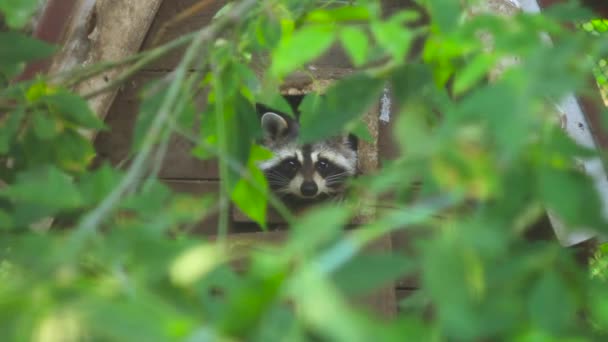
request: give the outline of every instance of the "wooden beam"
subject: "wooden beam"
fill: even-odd
[[[50,71],[52,73],[70,69],[77,66],[97,63],[104,61],[118,61],[138,52],[159,7],[162,0],[81,0],[71,19],[69,30],[63,41],[63,49],[56,57]],[[121,69],[114,69],[103,73],[84,82],[77,87],[76,91],[81,94],[87,93],[104,86],[120,74]],[[113,89],[89,100],[89,105],[97,114],[100,118],[104,119],[114,99],[118,89]],[[91,140],[95,137],[96,132],[90,131],[88,135]]]

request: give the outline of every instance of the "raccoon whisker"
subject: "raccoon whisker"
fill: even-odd
[[[328,183],[335,182],[339,182],[345,180],[347,177],[343,175],[333,175],[335,176],[330,176],[326,178],[325,177],[325,182]]]
[[[328,176],[326,179],[329,179],[339,177],[347,177],[348,175],[348,173],[346,172],[340,172],[342,173],[333,174]]]
[[[276,177],[270,176],[269,178],[268,176],[266,177],[268,181],[273,181],[280,182],[289,183],[290,179],[286,178]]]
[[[281,174],[276,171],[272,170],[266,172],[266,177],[270,179],[278,179],[282,180],[289,181],[290,179],[284,175]]]
[[[287,185],[288,183],[288,182],[272,180],[267,180],[267,183],[271,185]]]

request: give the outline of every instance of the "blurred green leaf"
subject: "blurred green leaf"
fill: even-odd
[[[105,128],[105,124],[103,122],[90,108],[87,102],[83,98],[65,91],[58,91],[48,95],[44,96],[38,99],[63,116],[66,120],[78,125],[86,128],[99,129]]]
[[[4,13],[4,18],[9,27],[15,29],[21,28],[26,25],[31,18],[34,13],[35,13],[36,9],[40,7],[40,1],[36,0],[0,0],[0,12]]]
[[[107,164],[104,164],[93,172],[82,175],[77,183],[85,203],[89,205],[93,205],[98,203],[105,198],[118,183],[120,179],[120,172]]]
[[[327,50],[334,40],[335,36],[335,32],[331,26],[323,26],[316,25],[312,26],[306,26],[294,32],[292,36],[282,38],[278,46],[273,53],[273,61],[269,72],[276,77],[282,77],[301,67],[306,63],[321,55],[326,50]]]
[[[189,286],[203,277],[214,268],[224,261],[225,258],[219,249],[214,244],[205,244],[187,250],[176,258],[173,262],[169,270],[171,281],[178,286]]]
[[[549,271],[542,275],[531,289],[529,305],[530,314],[533,322],[543,329],[556,334],[567,330],[573,321],[575,315],[577,314],[573,296],[562,279],[553,271]]]
[[[10,186],[0,190],[0,196],[7,198],[15,202],[22,202],[40,205],[50,208],[57,209],[69,209],[79,207],[82,203],[82,198],[77,188],[74,184],[70,176],[53,167],[45,167],[47,168],[29,170],[18,175],[16,183]]]
[[[433,26],[437,27],[441,32],[447,34],[453,31],[457,26],[462,5],[458,2],[450,0],[427,0],[426,2],[430,15],[433,19]]]
[[[58,126],[54,119],[47,114],[43,112],[39,111],[32,113],[33,119],[33,125],[34,131],[38,138],[42,140],[46,140],[54,138],[58,133]]]
[[[453,87],[454,94],[459,95],[481,80],[488,72],[495,63],[495,56],[487,54],[479,54],[471,62],[466,65],[462,71],[457,72]]]
[[[414,262],[411,257],[391,253],[369,252],[357,256],[338,269],[333,276],[337,285],[341,290],[350,295],[358,295],[367,294],[383,286],[392,286],[393,282],[414,270]]]
[[[369,42],[367,36],[364,32],[359,29],[355,27],[344,27],[340,32],[340,37],[341,43],[344,48],[347,52],[352,61],[355,66],[359,66],[365,63],[367,58]]]
[[[18,134],[18,130],[25,115],[25,109],[21,107],[7,114],[7,119],[3,120],[0,120],[0,154],[4,154],[8,152],[11,146],[12,141]]]
[[[22,63],[38,60],[48,57],[56,51],[55,47],[47,43],[40,41],[17,32],[9,31],[7,32],[0,32],[0,73],[4,73],[9,77],[15,76],[18,71]],[[0,5],[0,10],[4,9],[1,3]],[[18,21],[14,24],[20,24]],[[8,1],[6,0],[0,0],[1,1]],[[3,5],[8,6],[8,4]]]
[[[348,208],[339,206],[322,206],[313,210],[300,218],[296,224],[291,229],[291,237],[290,241],[294,250],[304,252],[313,250],[320,247],[334,239],[342,230],[351,216],[352,215]]]
[[[340,134],[347,124],[352,120],[359,117],[372,107],[375,102],[378,101],[384,85],[384,80],[376,78],[372,78],[363,74],[356,74],[356,75],[348,77],[338,82],[326,92],[325,96],[314,98],[316,97],[307,96],[300,106],[301,115],[300,120],[301,129],[299,139],[303,142],[309,142]],[[323,125],[318,124],[323,121]]]
[[[546,167],[539,169],[539,191],[542,199],[549,209],[553,210],[556,215],[565,221],[566,224],[572,228],[584,226],[596,229],[605,229],[606,225],[605,220],[602,216],[601,205],[598,195],[590,178],[587,176],[573,170]]]
[[[322,23],[346,21],[365,21],[371,18],[369,8],[362,6],[340,6],[340,7],[328,9],[320,9],[311,11],[306,17],[306,21]]]
[[[403,19],[408,16],[394,15],[390,20],[382,22],[375,22],[371,24],[371,29],[380,46],[382,46],[391,56],[396,62],[400,62],[404,60],[409,51],[411,43],[414,37],[412,32],[404,26]]]
[[[250,159],[247,165],[247,170],[251,178],[241,178],[236,185],[232,192],[231,197],[234,202],[241,210],[262,227],[266,229],[266,217],[267,205],[268,187],[266,179],[263,173],[257,165],[258,162],[270,158],[269,152],[253,145],[250,155]]]

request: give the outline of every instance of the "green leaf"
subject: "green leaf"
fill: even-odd
[[[340,33],[340,38],[342,45],[350,57],[352,62],[355,66],[359,66],[365,63],[368,53],[368,44],[369,44],[367,35],[361,30],[355,27],[346,26],[342,29]]]
[[[300,134],[300,138],[302,142],[310,142],[329,137],[333,135],[341,134],[347,124],[365,113],[378,101],[384,85],[384,80],[367,76],[363,74],[358,74],[339,81],[336,85],[329,89],[325,95],[321,97],[309,96],[305,98],[300,106],[301,115],[300,120],[301,129]]]
[[[238,93],[235,98],[229,103],[225,103],[224,122],[226,130],[224,134],[229,137],[227,140],[226,153],[232,157],[234,162],[236,162],[243,166],[249,165],[252,142],[261,136],[261,128],[258,116],[253,106],[243,97]],[[240,171],[232,167],[227,164],[228,171],[228,179],[222,180],[227,182],[229,191],[232,191],[241,177]]]
[[[12,142],[14,138],[17,134],[22,121],[25,115],[25,109],[22,107],[20,107],[15,110],[11,112],[9,112],[4,120],[0,120],[0,154],[4,154],[8,152],[11,146]]]
[[[65,119],[70,122],[85,128],[100,129],[106,128],[103,122],[90,108],[87,102],[81,97],[66,91],[61,90],[50,95],[43,96],[38,100],[50,106],[51,109],[57,112]]]
[[[268,92],[264,92],[258,102],[263,104],[271,108],[293,117],[295,117],[292,107],[282,94],[275,92],[270,91]]]
[[[494,64],[496,58],[494,55],[486,54],[480,54],[475,56],[471,62],[466,65],[462,71],[456,73],[453,89],[455,95],[460,95],[481,80],[488,72]]]
[[[118,183],[120,179],[120,174],[118,171],[107,164],[105,164],[92,172],[83,174],[78,183],[81,194],[82,194],[83,200],[87,205],[93,205],[100,202],[102,200],[111,192]]]
[[[528,309],[533,322],[543,329],[557,334],[566,331],[572,324],[577,313],[575,303],[572,292],[568,289],[566,284],[555,271],[549,271],[544,274],[541,277],[531,289],[529,304]]]
[[[408,28],[404,26],[403,21],[409,17],[403,14],[392,16],[388,21],[371,23],[371,29],[379,45],[387,51],[393,58],[397,62],[401,63],[404,59],[409,51],[414,35]]]
[[[71,177],[54,167],[45,167],[47,168],[29,170],[18,175],[16,183],[10,186],[0,190],[0,196],[7,198],[15,202],[25,202],[55,209],[70,209],[79,207],[82,203],[82,198]]]
[[[300,218],[291,229],[291,235],[290,242],[293,248],[297,251],[311,251],[316,249],[331,241],[340,233],[347,223],[352,214],[350,210],[346,207],[334,205],[332,206],[323,206],[316,208]]]
[[[48,115],[50,114],[41,111],[37,111],[32,113],[33,127],[36,136],[42,140],[48,140],[54,138],[59,132],[57,124],[53,118]]]
[[[265,229],[266,227],[266,219],[268,188],[267,181],[264,174],[257,166],[257,162],[268,159],[269,155],[268,151],[261,148],[254,144],[250,153],[250,159],[247,166],[247,170],[251,179],[241,178],[232,191],[231,197],[234,203],[248,216]]]
[[[364,6],[343,6],[338,8],[328,9],[320,9],[312,11],[307,15],[305,20],[309,22],[322,23],[327,23],[349,21],[366,21],[370,19],[370,12],[368,8]]]
[[[333,277],[338,287],[347,293],[353,295],[360,295],[369,293],[396,280],[413,271],[415,264],[411,257],[400,255],[393,253],[366,253],[357,256],[341,267],[336,272]]]
[[[48,57],[53,54],[56,50],[54,46],[19,33],[10,31],[8,32],[0,32],[0,73],[5,73],[10,77],[15,75],[19,67],[22,63],[38,60]]]
[[[314,26],[306,26],[295,32],[291,36],[283,38],[273,53],[272,62],[270,69],[271,75],[280,78],[301,67],[308,62],[319,56],[330,47],[334,40],[335,36],[335,30],[330,26],[322,26],[316,25]]]
[[[57,165],[68,171],[79,172],[85,171],[89,165],[90,161],[95,157],[95,150],[90,141],[75,130],[69,130],[61,134],[51,143],[54,148],[54,159]]]
[[[433,18],[433,26],[437,27],[442,33],[449,33],[456,29],[461,11],[461,7],[460,2],[451,0],[429,0],[427,7],[430,13],[431,18]]]
[[[558,168],[544,167],[539,169],[539,190],[541,198],[548,208],[552,209],[558,217],[564,220],[566,224],[572,228],[576,228],[582,226],[597,229],[606,229],[605,219],[601,216],[601,203],[597,192],[594,187],[592,180],[587,176],[579,172],[572,170]]]
[[[0,12],[4,13],[4,17],[8,26],[14,29],[19,29],[25,26],[28,22],[37,9],[41,4],[39,0],[0,0]]]

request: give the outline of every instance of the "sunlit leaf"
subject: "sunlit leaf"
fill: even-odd
[[[368,8],[364,6],[342,6],[337,8],[329,9],[321,9],[312,11],[306,16],[306,20],[312,22],[319,22],[323,23],[327,22],[344,21],[364,21],[370,19],[370,13]]]
[[[332,43],[335,37],[335,32],[331,26],[306,26],[294,32],[292,36],[284,37],[280,42],[273,54],[273,61],[269,72],[276,77],[282,77],[302,66],[306,63],[321,55]]]
[[[170,278],[173,283],[179,286],[187,286],[191,285],[224,261],[224,257],[220,250],[216,245],[210,244],[205,244],[187,250],[174,260],[169,270]]]
[[[375,22],[371,25],[371,29],[380,46],[382,46],[392,57],[396,61],[403,61],[409,51],[411,43],[414,37],[413,33],[404,26],[403,19],[408,18],[406,17],[397,15],[390,18],[390,20],[383,22]]]
[[[251,153],[247,168],[250,177],[244,177],[239,180],[231,194],[231,198],[238,207],[252,219],[265,229],[266,226],[266,219],[268,188],[267,182],[263,173],[257,165],[258,162],[270,158],[269,152],[254,145]]]
[[[342,45],[345,49],[349,55],[354,65],[357,66],[362,65],[366,60],[368,52],[368,46],[369,42],[366,34],[360,30],[354,27],[344,27],[340,33],[340,40]]]
[[[482,79],[487,73],[494,63],[495,59],[492,55],[480,54],[473,59],[470,63],[466,65],[464,69],[456,74],[456,76],[453,87],[453,92],[457,95],[461,94]]]

